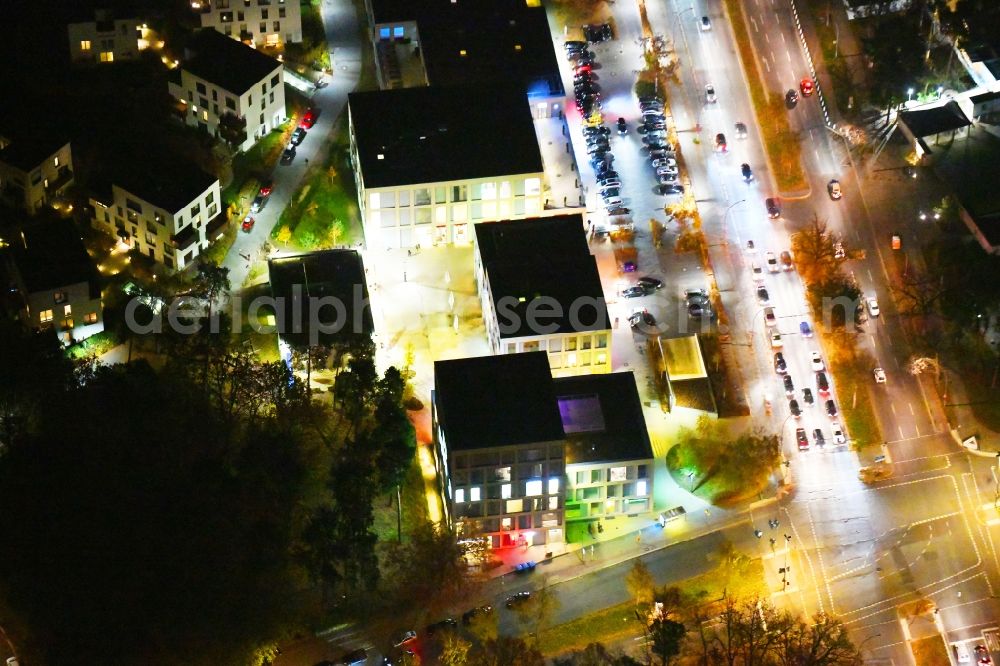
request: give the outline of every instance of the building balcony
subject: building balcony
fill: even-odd
[[[53,196],[61,192],[67,186],[73,182],[74,178],[74,172],[67,166],[59,168],[56,178],[49,180],[45,190],[47,196]]]

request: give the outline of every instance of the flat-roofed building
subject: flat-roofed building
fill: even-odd
[[[611,372],[611,325],[595,257],[590,254],[582,219],[580,214],[475,224],[475,275],[490,347],[498,355],[542,350],[547,354],[552,372],[555,376]]]
[[[368,248],[398,248],[472,242],[472,226],[476,222],[537,216],[543,209],[543,164],[526,98],[514,86],[478,86],[418,88],[349,94],[350,151]]]
[[[302,39],[301,11],[299,0],[200,0],[200,18],[202,27],[213,29],[226,36],[236,38],[245,43],[253,45],[257,48],[280,49],[287,43],[300,43]]]
[[[141,21],[132,13],[118,10],[112,7],[100,7],[92,10],[81,8],[80,17],[67,24],[70,58],[74,64],[106,64],[134,60],[140,56]]]
[[[74,181],[74,177],[71,146],[67,138],[56,133],[40,130],[24,132],[0,132],[0,197],[10,204],[33,215],[41,208],[59,198]]]

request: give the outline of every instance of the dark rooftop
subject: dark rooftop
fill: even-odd
[[[236,95],[241,95],[282,66],[277,60],[236,40],[222,34],[213,29],[208,28],[198,32],[189,49],[192,55],[182,64],[183,69]]]
[[[476,224],[475,228],[477,243],[495,306],[517,314],[516,319],[501,315],[499,333],[502,338],[521,337],[542,334],[541,326],[555,326],[554,332],[562,333],[605,330],[610,328],[610,321],[595,258],[589,253],[579,214],[565,216]],[[561,311],[540,308],[534,327],[527,314],[529,307],[538,298],[553,299]],[[501,299],[506,299],[506,305],[501,306]]]
[[[904,111],[899,114],[901,121],[905,123],[912,133],[918,138],[925,137],[947,131],[965,127],[971,124],[956,101],[951,101],[944,105],[936,107],[911,111]]]
[[[425,87],[349,94],[350,113],[365,187],[370,188],[493,177],[542,172],[543,168],[529,105],[523,92],[512,86],[477,85],[457,87]]]
[[[978,94],[970,97],[970,101],[974,104],[980,104],[1000,99],[1000,91],[992,91]]]
[[[553,380],[561,418],[568,442],[566,450],[566,464],[651,459],[653,454],[633,373],[629,371],[608,374],[561,377]]]
[[[561,440],[564,436],[562,422],[555,398],[546,352],[530,352],[519,354],[487,356],[435,362],[435,380],[434,399],[438,422],[446,433],[448,450],[453,451]]]
[[[58,132],[39,131],[19,132],[10,132],[0,129],[0,145],[7,145],[0,150],[0,161],[26,172],[30,171],[38,167],[70,141]]]
[[[80,233],[72,221],[64,220],[45,220],[44,223],[31,224],[23,228],[20,237],[15,236],[13,244],[15,263],[28,291],[34,293],[86,282],[90,283],[92,299],[98,297],[99,291],[95,267],[83,243]]]
[[[268,261],[271,293],[279,301],[276,316],[279,336],[291,345],[301,348],[319,343],[334,343],[354,335],[370,336],[374,329],[372,314],[368,302],[368,293],[363,262],[360,254],[354,250],[328,250],[312,253],[274,258]]]
[[[218,178],[203,171],[194,163],[161,155],[156,161],[134,158],[118,168],[114,168],[110,178],[113,183],[149,203],[172,213],[176,213],[191,203],[193,199],[206,191]]]
[[[992,246],[1000,248],[1000,190],[996,187],[995,170],[1000,158],[1000,139],[987,132],[974,132],[968,137],[962,137],[947,145],[937,146],[935,150],[934,170],[950,187],[959,203],[975,221],[981,233]]]

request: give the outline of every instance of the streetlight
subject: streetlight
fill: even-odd
[[[880,632],[875,634],[871,635],[862,640],[862,641],[858,646],[858,652],[861,653],[863,652],[863,646],[869,641],[875,638],[881,637],[882,635]]]
[[[939,85],[936,90],[937,94],[939,98],[943,95],[944,87]]]
[[[912,88],[908,88],[907,92],[908,98],[907,102],[911,101],[913,95],[915,91],[914,88],[910,87]]]

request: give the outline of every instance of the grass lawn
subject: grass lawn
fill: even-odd
[[[880,445],[883,440],[881,431],[868,394],[868,383],[872,381],[870,371],[835,363],[831,363],[829,368],[837,391],[839,410],[852,446],[857,449],[872,445]],[[858,397],[855,405],[854,397],[856,393]]]
[[[761,468],[760,473],[752,482],[740,477],[728,474],[723,470],[716,471],[708,479],[697,479],[692,493],[713,505],[730,506],[756,497],[768,487],[771,471]],[[678,486],[687,489],[691,488],[692,480],[687,477],[687,469],[706,469],[706,465],[699,463],[697,458],[684,445],[676,445],[668,451],[666,462],[668,471]]]
[[[914,658],[916,664],[920,666],[950,666],[951,663],[941,637],[934,634],[934,636],[912,641],[910,645]]]
[[[785,108],[783,91],[771,91],[770,98],[763,86],[754,52],[747,29],[742,7],[743,0],[725,0],[725,4],[736,39],[739,52],[750,90],[764,144],[774,170],[779,191],[797,191],[809,189],[801,166],[800,149],[797,136],[790,128]]]
[[[105,330],[70,346],[66,350],[66,355],[73,360],[78,360],[94,356],[99,356],[109,351],[122,341],[115,338],[111,331]]]
[[[402,522],[403,533],[405,534],[418,524],[428,521],[426,496],[423,479],[418,459],[414,456],[401,488]],[[396,496],[394,492],[376,499],[374,509],[374,520],[373,531],[377,534],[380,541],[396,540],[397,536],[397,521]]]
[[[293,123],[290,119],[278,129],[271,131],[248,151],[237,155],[233,158],[232,167],[233,174],[231,182],[222,192],[222,198],[225,206],[236,206],[236,214],[249,210],[249,206],[259,187],[259,179],[271,172],[277,162],[293,128]]]
[[[585,648],[589,643],[598,642],[609,643],[626,637],[640,635],[643,629],[635,615],[635,605],[632,601],[599,610],[564,624],[554,626],[542,632],[539,643],[539,649],[548,656]],[[748,597],[766,592],[761,561],[756,559],[749,562],[746,570],[739,575],[731,575],[720,567],[695,577],[679,581],[675,585],[692,596],[703,592],[707,602],[712,603],[721,599],[724,591],[735,597]]]

